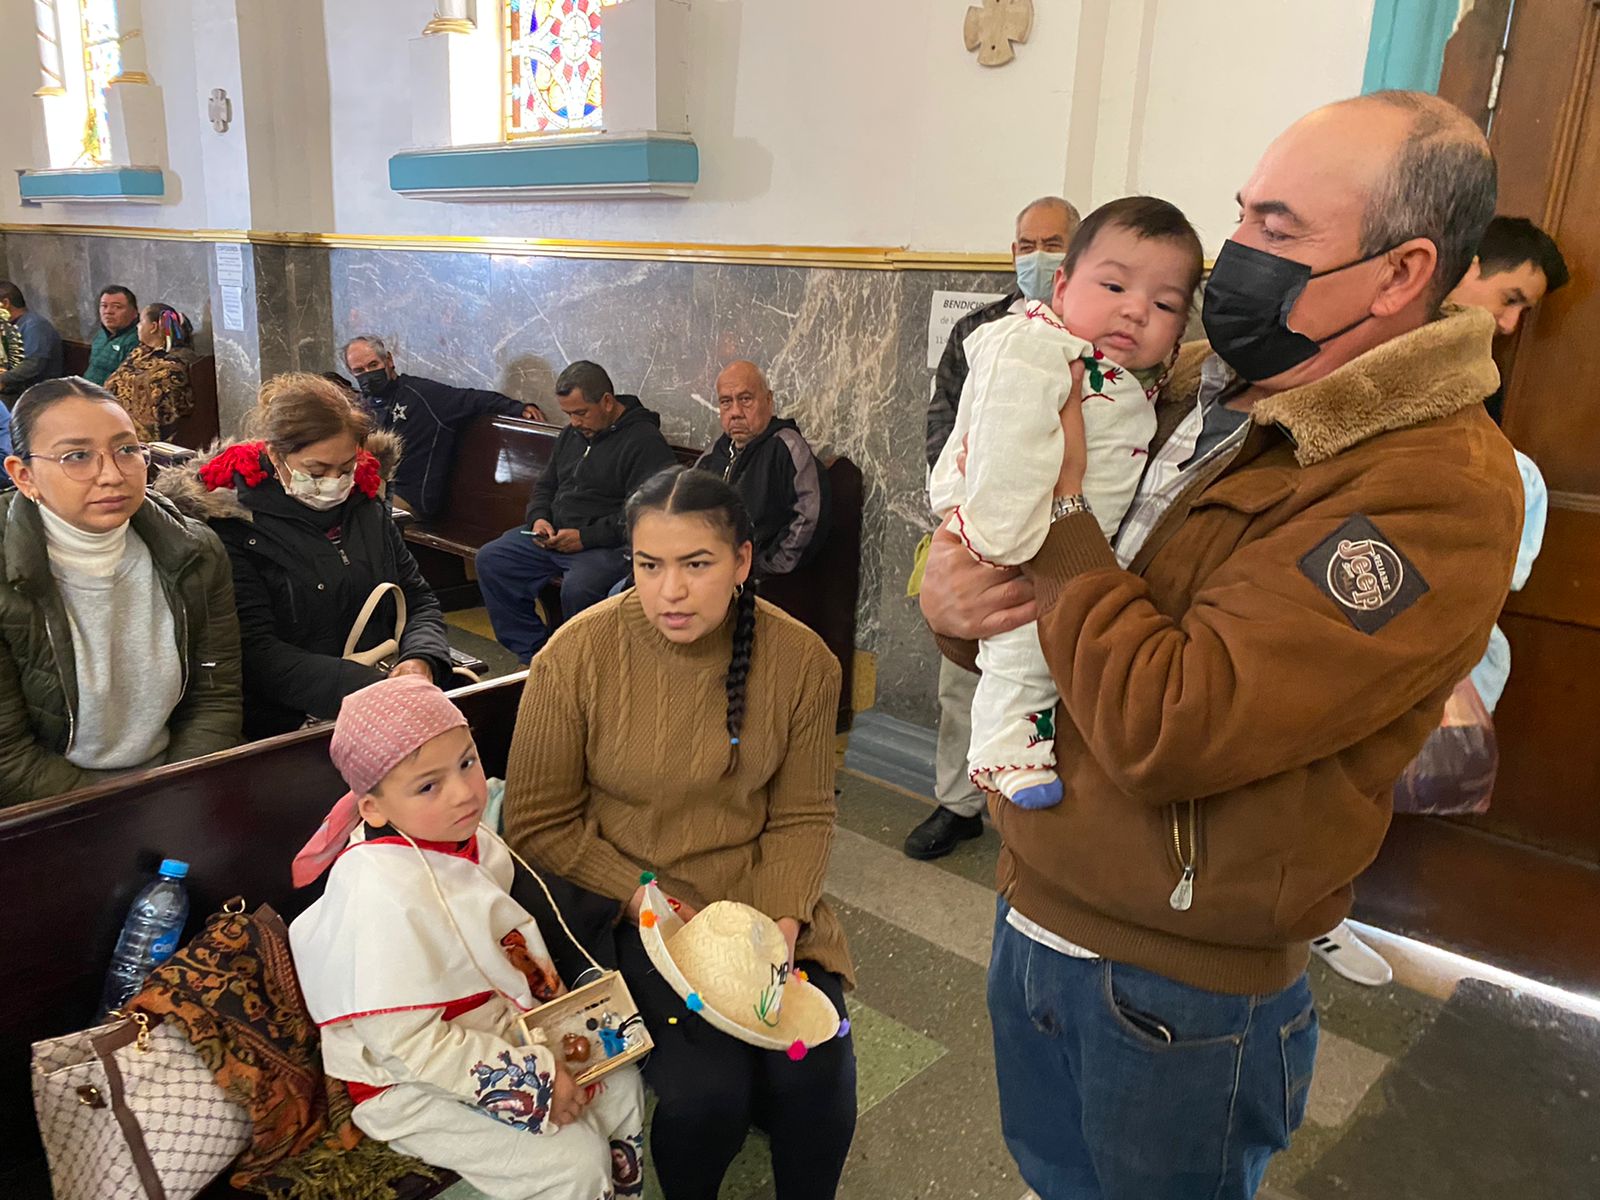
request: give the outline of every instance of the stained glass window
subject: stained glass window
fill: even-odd
[[[107,85],[120,73],[122,59],[115,0],[79,0],[87,108],[82,146],[82,158],[88,162],[103,163],[110,159],[111,149],[108,116]]]
[[[602,10],[616,0],[505,0],[507,61],[505,87],[507,111],[505,129],[508,138],[603,128],[602,99]]]

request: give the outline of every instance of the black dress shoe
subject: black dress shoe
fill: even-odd
[[[958,842],[978,838],[983,834],[983,823],[981,815],[961,816],[944,807],[939,807],[907,836],[904,845],[904,852],[908,857],[919,860],[932,860],[945,856],[954,850]]]

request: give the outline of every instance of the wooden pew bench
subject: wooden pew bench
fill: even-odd
[[[459,439],[445,513],[437,517],[413,522],[404,532],[420,565],[447,610],[481,604],[472,567],[478,549],[511,528],[522,525],[533,485],[549,463],[560,427],[496,414],[475,419]],[[831,521],[827,539],[811,561],[792,574],[763,584],[762,595],[816,631],[839,659],[843,672],[839,719],[840,733],[849,729],[853,719],[852,688],[861,543],[863,480],[860,470],[848,458],[838,457],[826,463],[831,493]],[[551,586],[539,601],[554,625],[560,623],[559,590]],[[702,451],[674,446],[679,461],[690,467]]]
[[[216,441],[220,433],[215,356],[207,355],[196,359],[189,368],[189,377],[194,399],[192,410],[179,420],[165,440],[183,447],[202,449]],[[67,375],[82,375],[89,363],[90,344],[80,341],[63,339],[64,368]]]
[[[0,810],[0,877],[6,880],[10,903],[0,908],[0,1130],[0,1195],[9,1200],[49,1200],[29,1084],[31,1043],[84,1028],[92,1021],[119,928],[133,897],[167,856],[189,862],[190,937],[232,896],[242,896],[250,909],[267,903],[289,922],[320,894],[318,886],[295,891],[290,880],[290,861],[344,789],[327,753],[331,725],[277,737],[187,763],[144,772],[76,793]],[[454,697],[470,721],[488,774],[503,776],[525,675],[521,674],[460,690]],[[204,1193],[206,1200],[235,1197],[224,1177]]]

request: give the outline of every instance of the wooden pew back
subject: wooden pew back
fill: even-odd
[[[190,934],[231,897],[242,896],[251,909],[265,902],[289,921],[319,894],[319,888],[292,889],[290,861],[345,789],[327,755],[331,725],[270,739],[192,762],[148,771],[69,795],[0,810],[0,874],[11,902],[0,907],[0,1130],[0,1175],[39,1155],[29,1082],[30,1043],[85,1027],[92,1019],[122,920],[135,893],[153,876],[162,857],[189,862]],[[488,774],[503,775],[525,675],[521,674],[464,689],[454,697],[471,723]]]
[[[190,412],[180,419],[165,440],[191,449],[203,449],[216,441],[220,433],[217,386],[216,361],[214,356],[206,355],[196,359],[189,367],[189,378],[194,398],[194,405]],[[82,375],[89,362],[90,344],[80,341],[63,339],[64,368],[67,375]]]

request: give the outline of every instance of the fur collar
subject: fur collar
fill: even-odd
[[[186,516],[206,522],[222,519],[253,520],[253,511],[239,499],[239,490],[257,487],[268,475],[258,466],[262,442],[235,438],[217,442],[188,463],[161,469],[153,485],[153,490],[171,501]],[[358,487],[369,495],[375,495],[390,479],[401,457],[402,443],[397,436],[386,431],[375,431],[369,434],[356,471]]]
[[[1481,402],[1496,390],[1500,378],[1491,353],[1495,324],[1486,310],[1447,304],[1439,318],[1378,346],[1321,379],[1258,401],[1251,414],[1256,424],[1281,426],[1295,442],[1297,460],[1303,467],[1322,462],[1378,434],[1433,421]],[[1208,344],[1202,341],[1184,345],[1167,391],[1168,402],[1188,408],[1199,392],[1201,367],[1211,354]]]

